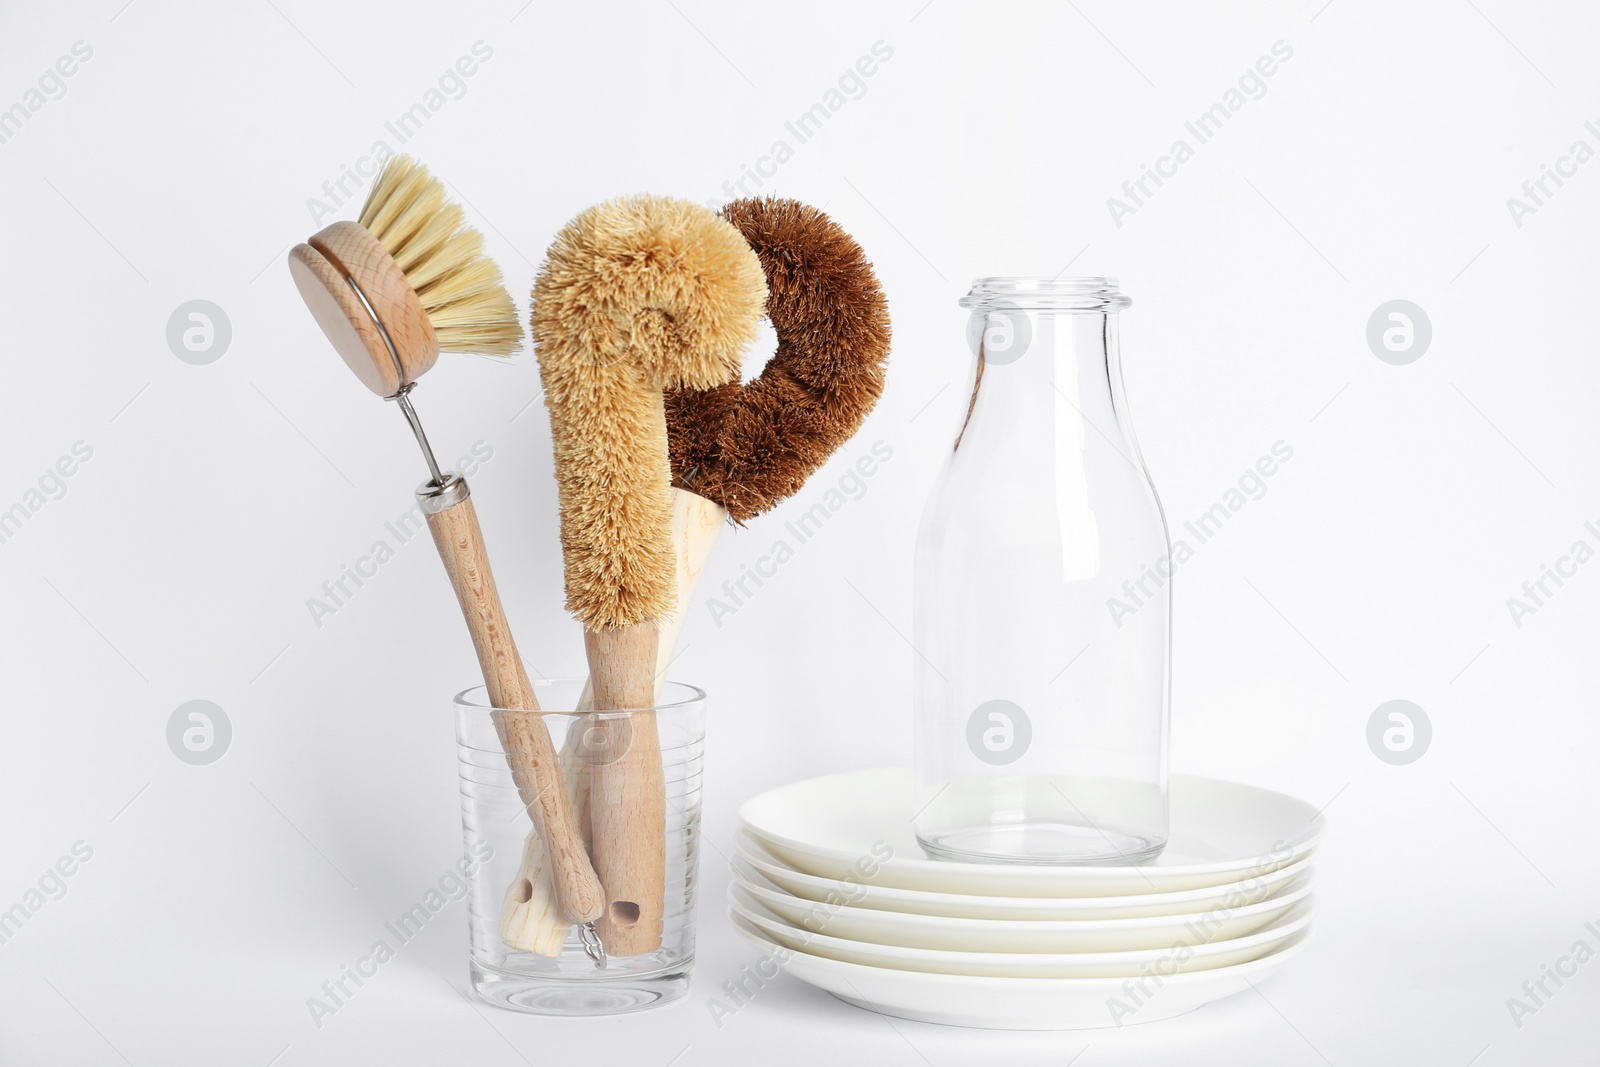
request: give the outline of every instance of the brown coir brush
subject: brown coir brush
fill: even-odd
[[[665,397],[675,485],[722,505],[741,524],[790,496],[855,433],[882,393],[890,340],[887,303],[869,261],[854,239],[820,210],[793,200],[767,198],[734,201],[722,213],[744,236],[761,260],[769,291],[767,310],[778,338],[777,352],[757,379],[744,385],[736,382],[705,391],[674,390]]]

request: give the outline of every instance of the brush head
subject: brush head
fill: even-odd
[[[465,224],[462,208],[447,201],[443,185],[411,157],[395,156],[388,162],[371,191],[357,223],[344,221],[331,225],[289,252],[290,269],[303,298],[334,346],[360,380],[377,394],[391,397],[431,368],[442,350],[507,356],[521,347],[522,328],[497,266],[483,254],[482,235]]]
[[[738,230],[719,216],[692,202],[651,196],[612,200],[586,210],[556,236],[533,289],[532,331],[551,417],[560,500],[568,608],[591,630],[621,628],[664,617],[674,606],[674,566],[670,534],[671,478],[661,391],[666,388],[706,389],[737,379],[742,349],[755,338],[767,292],[760,262]]]
[[[778,338],[777,351],[757,379],[702,391],[670,391],[665,399],[675,485],[721,504],[736,522],[745,522],[790,496],[856,432],[881,395],[891,338],[886,299],[865,254],[853,238],[821,211],[797,201],[769,198],[732,201],[722,211],[760,257],[769,289],[767,312]]]

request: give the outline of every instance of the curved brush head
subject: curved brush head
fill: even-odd
[[[789,497],[856,432],[882,393],[891,337],[887,302],[869,261],[856,241],[823,212],[797,201],[769,198],[732,201],[722,212],[744,236],[762,261],[769,289],[767,312],[778,338],[777,351],[757,379],[698,392],[680,389],[665,395],[674,484],[721,504],[736,522],[744,522]]]
[[[666,615],[673,607],[674,569],[670,539],[670,473],[661,391],[666,388],[706,389],[737,379],[742,349],[755,337],[767,293],[760,262],[737,229],[707,209],[687,201],[650,196],[612,200],[586,210],[556,236],[533,290],[532,331],[552,420],[569,609],[591,630],[625,627]]]

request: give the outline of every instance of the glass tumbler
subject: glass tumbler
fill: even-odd
[[[917,788],[915,834],[930,857],[961,861],[1038,864],[1125,864],[1149,860],[1161,851],[1167,838],[1167,737],[1172,560],[1165,520],[1136,442],[1122,383],[1117,314],[1131,303],[1110,278],[984,278],[960,302],[971,311],[965,334],[974,358],[970,404],[922,519],[915,558],[913,637]]]
[[[577,929],[526,905],[548,899],[548,880],[538,885],[543,852],[511,775],[483,686],[460,693],[453,702],[461,785],[461,811],[466,855],[475,862],[467,868],[471,983],[480,997],[497,1006],[545,1015],[602,1015],[637,1010],[672,1001],[688,991],[695,949],[695,896],[706,695],[694,686],[667,682],[655,708],[600,712],[578,712],[585,679],[555,679],[533,683],[542,712],[535,713],[544,723],[561,758],[563,777],[586,840],[593,814],[583,781],[596,736],[654,730],[659,739],[665,790],[665,886],[661,941],[653,951],[627,956],[608,954],[602,966],[589,956]]]

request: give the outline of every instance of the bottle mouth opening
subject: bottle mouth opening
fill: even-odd
[[[1076,276],[1052,278],[1015,276],[975,278],[969,291],[959,302],[962,307],[981,310],[1011,307],[1029,309],[1096,311],[1117,311],[1131,306],[1131,299],[1120,292],[1117,278],[1100,276]]]

